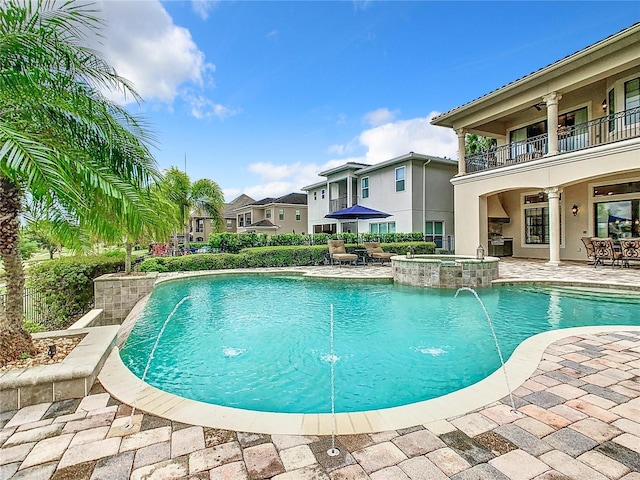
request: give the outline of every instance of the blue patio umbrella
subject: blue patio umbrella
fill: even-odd
[[[356,234],[358,234],[358,221],[361,219],[370,219],[385,218],[392,215],[381,211],[380,211],[356,204],[352,206],[325,215],[325,218],[330,218],[340,220],[356,220]]]

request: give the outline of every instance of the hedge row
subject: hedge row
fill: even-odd
[[[143,260],[138,269],[145,272],[155,271],[160,272],[193,271],[245,268],[277,267],[319,265],[328,261],[328,249],[326,245],[306,246],[260,247],[243,249],[240,253],[236,254],[227,253],[190,255],[177,257],[156,257]],[[405,242],[397,243],[380,244],[384,250],[402,255],[410,248],[417,254],[434,254],[436,245],[432,242]],[[346,247],[347,252],[352,252],[361,246],[349,243]]]
[[[292,234],[281,234],[269,236],[265,234],[251,233],[217,233],[210,236],[209,245],[218,252],[225,253],[237,253],[247,248],[274,246],[295,246],[326,245],[329,239],[343,239],[348,244],[355,244],[359,241],[379,241],[383,243],[390,243],[420,241],[424,238],[422,233],[409,233],[371,234],[367,233],[358,235],[350,233],[332,234],[314,234],[310,235]]]
[[[94,290],[93,283],[94,279],[104,274],[113,273],[124,270],[124,252],[110,252],[104,255],[67,257],[38,263],[29,269],[29,274],[26,284],[41,299],[38,307],[41,318],[40,322],[46,329],[59,328],[66,328],[92,307]]]

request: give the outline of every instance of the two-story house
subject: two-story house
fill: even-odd
[[[238,233],[263,233],[270,235],[288,233],[298,233],[303,234],[307,231],[307,195],[300,193],[291,193],[278,198],[266,198],[259,201],[255,201],[234,209]]]
[[[243,193],[230,202],[225,204],[223,211],[223,223],[220,230],[217,229],[210,214],[205,211],[193,211],[190,218],[190,241],[201,242],[208,242],[211,234],[219,231],[228,232],[236,232],[236,217],[234,211],[235,209],[256,201]],[[184,235],[180,234],[178,236],[179,242],[183,241]]]
[[[457,171],[457,161],[410,152],[404,155],[373,165],[352,162],[318,173],[324,180],[302,188],[307,192],[309,219],[308,231],[312,233],[341,233],[345,232],[394,233],[423,232],[427,240],[434,241],[440,247],[450,248],[448,240],[453,236],[453,190],[450,181]],[[357,204],[390,214],[386,219],[357,220],[340,222],[324,217],[328,214]]]
[[[513,256],[547,259],[551,265],[564,260],[586,260],[582,237],[640,237],[640,22],[630,27],[472,101],[435,117],[432,124],[455,129],[459,139],[459,172],[453,179],[456,220],[456,254],[473,254],[479,244],[491,249],[493,242],[502,247],[512,239]],[[473,155],[465,156],[465,137],[468,132],[497,139],[497,146]]]

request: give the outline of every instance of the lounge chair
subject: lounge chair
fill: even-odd
[[[343,240],[328,240],[328,244],[330,260],[331,264],[335,264],[337,262],[341,267],[342,263],[349,263],[357,261],[358,257],[358,254],[350,254],[346,252],[345,246]]]
[[[363,242],[368,256],[375,261],[376,260],[380,260],[381,264],[384,264],[385,259],[390,262],[391,257],[395,256],[398,254],[390,252],[384,252],[379,242]]]
[[[605,265],[604,261],[608,260],[611,261],[611,266],[614,267],[618,265],[622,267],[622,252],[615,250],[614,244],[612,238],[596,238],[591,239],[594,249],[594,254],[596,262],[594,266],[597,267],[598,264]]]
[[[582,241],[585,247],[585,251],[589,262],[588,264],[590,265],[595,264],[596,260],[596,257],[595,257],[593,244],[591,240],[591,237],[581,237],[581,241]]]
[[[623,266],[628,268],[630,260],[636,261],[640,261],[640,238],[628,238],[624,239],[620,239],[620,245],[621,249]]]

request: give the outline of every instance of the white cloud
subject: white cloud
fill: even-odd
[[[214,117],[223,118],[239,113],[240,109],[233,109],[205,97],[205,90],[214,86],[213,75],[215,65],[206,61],[205,55],[197,46],[188,29],[176,25],[158,0],[136,1],[115,1],[103,0],[96,5],[105,24],[101,37],[89,35],[89,41],[95,48],[103,53],[107,62],[115,68],[118,74],[130,81],[144,100],[165,102],[171,108],[177,96],[186,102],[192,115],[199,119]],[[193,2],[193,8],[204,18],[218,2],[214,1]],[[130,96],[124,96],[122,92],[107,92],[109,98],[122,104],[131,103],[134,99]]]
[[[229,202],[237,197],[242,193],[241,189],[233,188],[226,188],[222,190],[225,200],[225,202]]]
[[[241,113],[241,109],[233,109],[217,103],[201,95],[187,93],[183,95],[184,99],[190,106],[190,111],[192,116],[197,119],[202,119],[214,117],[222,119]]]
[[[145,99],[156,99],[170,104],[178,94],[178,87],[186,82],[202,86],[208,71],[216,69],[213,65],[206,62],[204,53],[198,49],[188,30],[175,24],[158,0],[140,2],[136,1],[104,1],[99,3],[106,26],[102,33],[103,38],[95,40],[102,44],[96,47],[103,52],[107,60],[121,76],[131,81],[140,95]],[[121,94],[114,92],[112,98],[125,103],[133,99],[123,99]]]
[[[457,158],[457,137],[452,130],[433,126],[429,122],[439,112],[432,112],[427,117],[396,121],[366,130],[346,145],[332,145],[328,150],[338,155],[354,150],[357,143],[367,151],[361,156],[355,156],[333,159],[321,164],[313,163],[305,164],[298,162],[287,164],[276,164],[269,162],[256,162],[248,166],[248,171],[259,176],[258,183],[243,189],[244,193],[258,200],[267,197],[277,197],[293,192],[300,191],[301,187],[321,182],[325,177],[319,177],[318,173],[350,162],[376,164],[407,153],[411,151],[429,155],[452,158]]]
[[[375,127],[383,124],[388,123],[394,120],[398,112],[396,111],[391,111],[386,108],[380,108],[364,115],[363,120],[368,124]]]
[[[218,0],[193,0],[191,3],[193,11],[203,20],[207,20],[211,11],[216,7],[219,2]]]
[[[375,164],[412,151],[417,153],[450,158],[457,158],[457,136],[452,130],[431,125],[430,121],[439,112],[431,112],[427,117],[403,120],[385,124],[362,132],[359,137],[359,142],[367,149],[365,163]]]
[[[331,160],[321,165],[315,163],[305,164],[298,162],[290,164],[284,164],[278,165],[268,162],[257,162],[248,166],[249,171],[259,176],[259,184],[244,188],[243,193],[248,195],[257,200],[267,197],[278,197],[293,192],[300,192],[302,187],[319,182],[323,179],[318,176],[318,172],[335,167],[349,161],[361,161],[362,159],[353,160],[339,159],[335,160]]]

